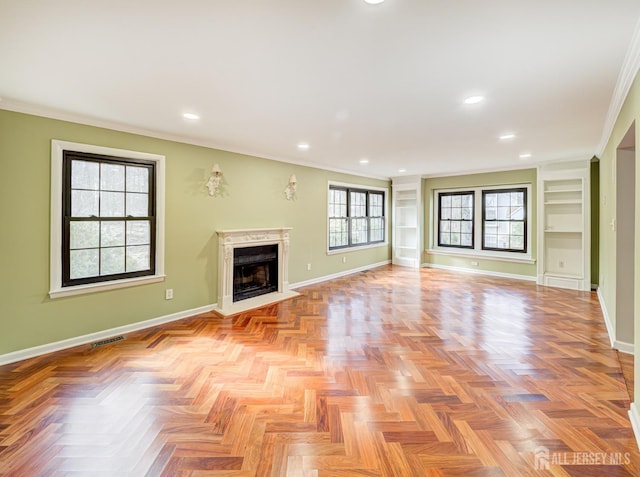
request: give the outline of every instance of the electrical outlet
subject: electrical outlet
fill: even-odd
[[[165,298],[166,300],[170,300],[173,299],[173,289],[166,289],[165,292]]]
[[[343,264],[347,263],[347,257],[345,256],[342,257],[342,262]]]
[[[471,265],[474,266],[478,266],[479,264],[479,262],[477,261],[471,261]]]
[[[311,263],[308,263],[307,266],[307,271],[311,271]]]

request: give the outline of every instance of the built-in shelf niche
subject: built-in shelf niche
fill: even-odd
[[[589,191],[590,161],[578,161],[567,163],[555,163],[539,166],[538,173],[539,206],[538,235],[538,284],[583,290],[590,290],[590,198]]]
[[[422,179],[418,177],[404,177],[393,180],[392,192],[393,222],[393,236],[392,241],[393,257],[392,262],[397,265],[416,267],[420,266],[422,250],[422,226],[421,185]]]

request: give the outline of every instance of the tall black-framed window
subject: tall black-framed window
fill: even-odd
[[[328,224],[329,250],[361,246],[384,242],[385,238],[385,193],[381,191],[330,185],[329,189],[328,212]]]
[[[156,209],[155,190],[156,162],[152,161],[107,156],[65,150],[63,155],[62,202],[62,287],[155,275],[156,221]]]
[[[506,189],[482,190],[482,249],[525,253],[527,249],[527,188]]]
[[[474,198],[475,196],[473,191],[457,191],[455,192],[443,192],[438,195],[438,246],[446,247],[465,248],[474,248]]]

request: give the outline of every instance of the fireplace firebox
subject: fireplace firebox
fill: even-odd
[[[235,302],[270,293],[278,290],[278,245],[276,244],[258,246],[235,248],[233,252],[233,301]]]
[[[223,316],[229,316],[297,296],[297,292],[289,289],[288,273],[290,227],[273,228],[229,230],[217,230],[218,240],[218,299],[216,312]]]

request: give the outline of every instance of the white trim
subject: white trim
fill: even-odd
[[[430,217],[430,232],[429,243],[430,247],[427,252],[431,251],[449,254],[474,254],[474,258],[481,258],[499,260],[499,257],[512,258],[512,260],[503,260],[534,264],[532,257],[532,234],[533,224],[532,203],[536,199],[533,195],[533,183],[524,183],[496,184],[497,185],[487,184],[476,186],[436,189],[432,189],[432,207]],[[527,225],[526,236],[526,253],[494,250],[483,250],[482,245],[483,221],[483,192],[487,191],[516,189],[514,188],[526,188],[526,221]],[[474,196],[473,239],[473,248],[442,247],[438,246],[438,232],[439,198],[440,194],[456,193],[459,192],[473,192]]]
[[[104,120],[82,115],[65,112],[19,101],[4,96],[0,104],[0,109],[74,123],[102,128],[164,140],[209,148],[232,153],[251,156],[273,161],[344,174],[371,179],[389,180],[389,177],[370,174],[364,174],[351,170],[328,166],[308,159],[280,158],[264,155],[264,153],[222,144],[211,141],[146,129],[111,121]]]
[[[610,318],[609,314],[605,305],[604,299],[601,293],[600,288],[598,288],[597,293],[598,298],[604,319],[605,324],[609,336],[610,342],[612,348],[624,353],[634,355],[635,353],[635,347],[633,343],[629,343],[621,341],[615,339],[615,330]]]
[[[507,273],[490,271],[484,270],[477,270],[445,265],[435,264],[429,263],[425,263],[421,266],[428,268],[440,269],[450,271],[462,273],[484,275],[492,276],[501,278],[505,278],[521,280],[525,281],[536,282],[536,277],[516,274],[511,274]]]
[[[616,340],[614,343],[614,348],[620,352],[623,353],[633,355],[635,354],[635,348],[633,343],[629,343]]]
[[[607,331],[609,336],[610,344],[612,348],[616,348],[615,345],[615,331],[608,312],[605,303],[604,298],[601,292],[600,288],[597,289],[597,295]]]
[[[299,282],[290,285],[290,289],[295,289],[319,283],[346,276],[360,272],[388,265],[391,263],[391,260],[386,260],[381,262],[371,264],[336,273]]]
[[[634,32],[623,62],[611,100],[603,128],[602,135],[595,154],[596,156],[601,157],[611,136],[618,117],[640,67],[640,18],[636,24]]]
[[[0,355],[0,366],[55,352],[109,338],[115,336],[145,329],[212,311],[219,312],[217,304],[211,304],[139,322],[68,339]],[[313,279],[300,282],[290,285],[290,289],[302,287],[334,279],[390,264],[390,260],[384,261]]]
[[[389,188],[382,187],[376,186],[371,186],[359,184],[350,183],[328,180],[328,186],[327,191],[332,184],[333,186],[349,188],[369,191],[370,190],[381,192],[388,194]]]
[[[0,356],[0,366],[51,353],[109,338],[115,336],[129,333],[160,325],[201,314],[209,312],[215,309],[217,305],[213,304],[179,312],[139,322],[72,338],[9,353]]]
[[[424,253],[435,255],[481,259],[487,260],[507,262],[527,264],[535,264],[536,260],[527,255],[525,255],[521,258],[513,256],[506,256],[489,253],[479,253],[482,251],[474,251],[472,252],[460,251],[449,249],[444,250],[442,249],[427,249]]]
[[[164,265],[165,245],[165,156],[161,155],[71,142],[52,139],[51,144],[51,188],[50,211],[51,216],[50,231],[50,288],[49,295],[52,299],[69,296],[96,292],[163,281],[165,277]],[[133,159],[140,159],[154,162],[156,179],[155,190],[156,212],[156,250],[155,263],[156,271],[154,275],[137,278],[131,278],[62,288],[62,182],[63,152],[67,150]]]
[[[84,294],[93,293],[148,284],[161,282],[165,280],[166,276],[157,274],[152,276],[131,278],[99,283],[66,287],[49,291],[49,296],[53,299]]]
[[[218,293],[219,313],[225,316],[230,315],[296,296],[298,294],[289,290],[289,255],[291,227],[221,230],[216,231],[218,238]],[[259,246],[272,245],[277,246],[278,277],[277,290],[273,292],[238,301],[234,301],[234,254],[236,249]]]
[[[329,180],[327,186],[327,193],[325,202],[327,206],[325,213],[326,219],[326,251],[327,255],[332,255],[385,246],[389,246],[389,226],[391,218],[389,203],[389,188],[356,184]],[[384,213],[383,217],[384,221],[384,242],[377,242],[360,245],[341,247],[343,248],[330,249],[329,202],[330,198],[329,193],[331,186],[342,187],[350,189],[355,189],[363,191],[384,192]]]
[[[497,167],[472,169],[460,171],[436,173],[434,174],[423,174],[421,179],[432,179],[446,177],[452,177],[487,174],[498,173],[536,169],[539,165],[546,164],[564,162],[570,162],[587,158],[591,158],[595,155],[589,151],[585,151],[585,152],[577,156],[573,153],[565,156],[559,156],[549,159],[547,158],[534,161],[529,161],[525,164],[517,166],[511,165],[506,168]]]
[[[635,402],[630,404],[629,416],[630,420],[635,437],[637,446],[640,448],[640,413],[637,406]]]
[[[386,241],[384,242],[378,242],[371,244],[363,245],[359,246],[347,247],[337,249],[329,250],[327,251],[327,255],[333,255],[358,251],[360,250],[376,248],[385,246],[389,247],[389,243]]]
[[[394,179],[392,183],[392,225],[392,233],[391,237],[392,249],[392,263],[398,265],[419,268],[423,256],[424,240],[424,198],[422,189],[423,181],[417,176],[406,176],[402,180]]]
[[[227,317],[254,309],[277,303],[283,301],[299,296],[299,293],[291,290],[287,290],[282,292],[276,292],[258,296],[232,303],[223,308],[216,307],[215,312],[223,317]]]

